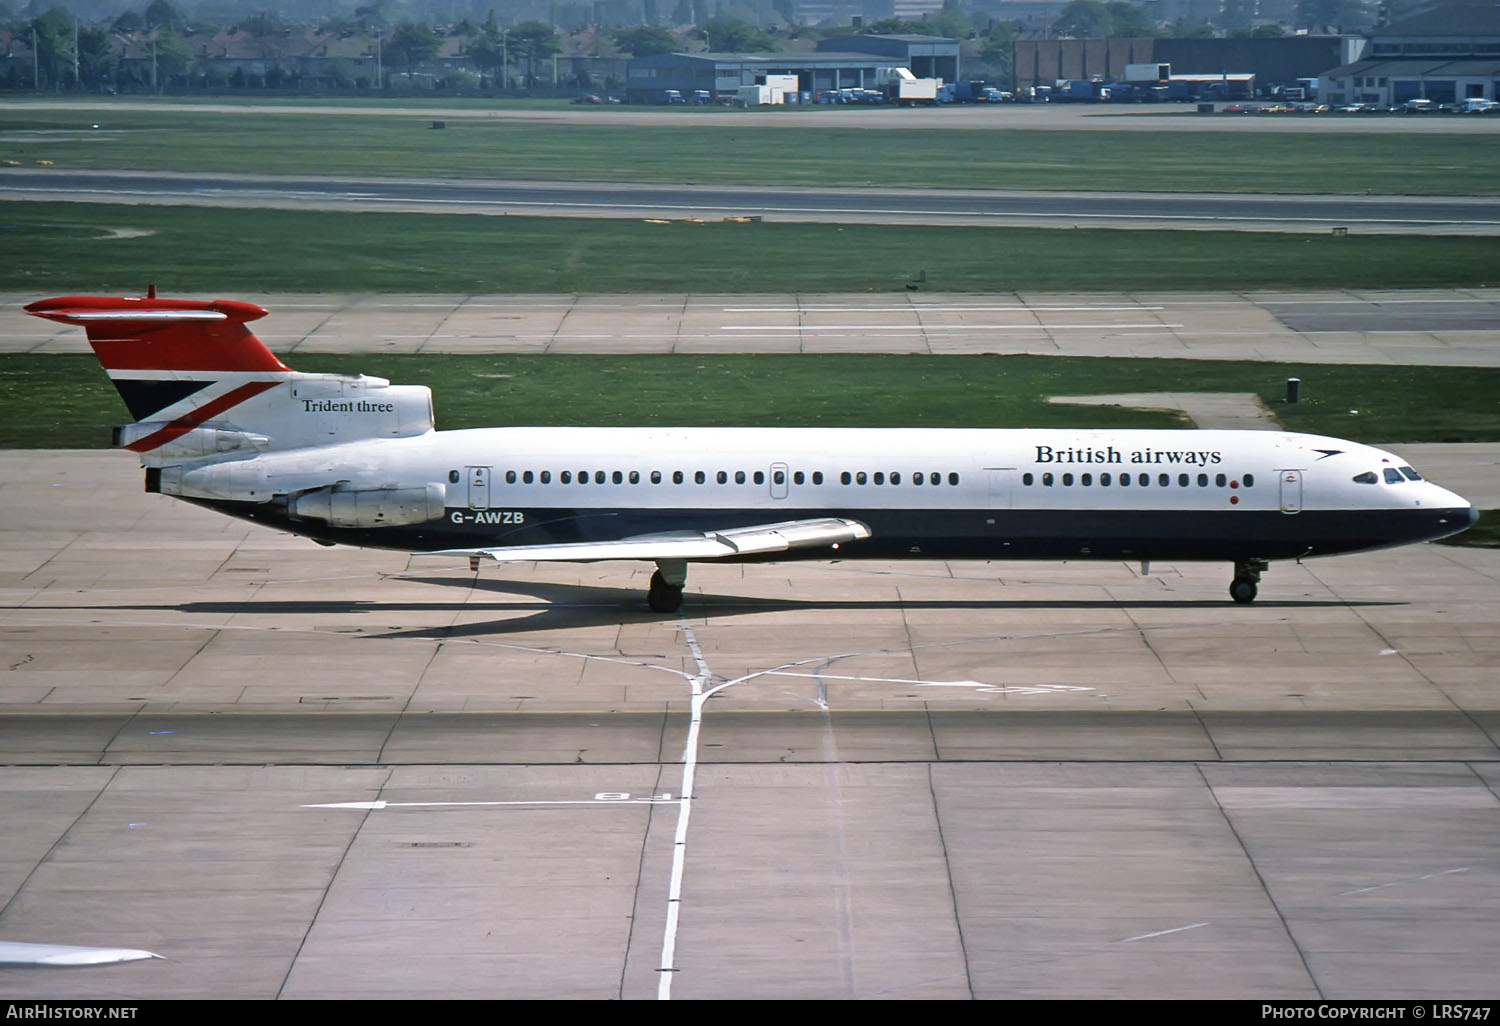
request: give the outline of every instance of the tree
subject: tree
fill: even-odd
[[[738,19],[722,15],[717,15],[702,24],[701,30],[711,52],[731,53],[738,52],[768,52],[778,50],[779,46],[769,34]]]
[[[153,42],[158,89],[186,75],[193,60],[192,47],[182,38],[169,31],[159,30]]]
[[[143,16],[145,27],[149,29],[165,28],[170,31],[186,26],[186,20],[178,9],[168,0],[153,0],[146,8]]]
[[[945,0],[945,5],[942,10],[930,13],[924,23],[930,27],[934,35],[947,38],[968,38],[974,34],[974,26],[971,18],[954,7],[949,6],[950,0]]]
[[[1171,33],[1172,38],[1212,38],[1214,34],[1212,25],[1207,22],[1189,23],[1185,18],[1180,18],[1172,24]]]
[[[49,85],[54,88],[60,88],[65,84],[76,87],[77,83],[74,74],[74,39],[75,23],[68,11],[56,6],[30,23],[31,35],[35,47],[36,67],[40,77],[39,86]]]
[[[613,30],[611,34],[615,43],[621,50],[637,57],[674,52],[681,48],[681,42],[676,35],[667,29],[651,25],[645,25]]]
[[[1112,18],[1106,5],[1096,0],[1072,0],[1063,10],[1051,27],[1058,36],[1076,38],[1107,38],[1111,33]]]
[[[979,57],[991,70],[993,79],[1000,85],[1014,87],[1015,48],[1016,31],[1010,22],[996,22],[985,37],[979,52]]]
[[[551,24],[538,21],[528,21],[514,27],[506,33],[509,43],[509,53],[526,64],[528,79],[535,79],[537,61],[544,60],[562,49],[555,30]]]
[[[1358,0],[1299,0],[1297,7],[1298,25],[1312,29],[1337,29],[1343,27],[1352,27],[1362,19]]]
[[[1245,29],[1248,33],[1255,4],[1255,0],[1223,0],[1221,15],[1217,20],[1221,27],[1229,29]]]
[[[117,58],[112,47],[109,33],[104,28],[81,28],[77,34],[79,70],[83,86],[93,90],[113,80],[117,63]]]
[[[386,28],[390,23],[390,0],[375,0],[367,4],[356,6],[354,14],[355,20],[363,24],[368,24],[380,28]]]
[[[441,41],[430,27],[419,23],[407,21],[399,24],[392,33],[389,40],[384,44],[387,51],[395,55],[404,68],[409,80],[416,65],[436,56],[441,48]]]
[[[507,50],[503,36],[495,21],[492,10],[477,35],[472,38],[468,45],[468,52],[482,72],[487,71],[496,72],[502,88],[504,87],[504,71],[502,67],[507,55]]]
[[[1156,24],[1142,8],[1122,0],[1116,0],[1107,4],[1107,9],[1112,22],[1109,33],[1112,38],[1148,38],[1156,35]]]

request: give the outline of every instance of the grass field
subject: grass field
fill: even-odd
[[[1189,361],[977,356],[806,355],[644,356],[404,356],[357,354],[345,356],[299,356],[292,361],[299,371],[366,373],[432,388],[440,427],[455,428],[509,424],[997,427],[1174,427],[1180,423],[1172,414],[1050,404],[1050,395],[1179,390],[1257,392],[1287,427],[1369,442],[1500,441],[1500,369],[1299,365]],[[95,448],[109,446],[110,428],[128,420],[123,404],[93,357],[84,355],[0,355],[0,437],[7,446],[30,448]],[[1292,407],[1281,402],[1287,375],[1302,377],[1304,402]]]
[[[53,161],[59,168],[423,177],[740,184],[1259,193],[1500,194],[1500,135],[1369,133],[1292,134],[1161,131],[887,130],[819,126],[815,117],[746,119],[742,126],[695,122],[689,113],[666,124],[612,124],[461,118],[437,132],[423,116],[231,113],[207,111],[47,111],[18,106],[0,112],[0,159]]]
[[[173,293],[266,291],[514,293],[745,292],[878,292],[900,290],[924,269],[927,290],[972,292],[1167,290],[1482,286],[1500,283],[1500,237],[1306,236],[1282,233],[1033,229],[807,224],[654,224],[625,220],[365,213],[41,203],[0,203],[0,249],[12,258],[0,263],[0,290],[28,295],[141,290],[148,280]]]

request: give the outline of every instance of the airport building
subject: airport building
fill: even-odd
[[[669,53],[633,59],[629,64],[627,94],[630,103],[660,102],[664,94],[671,89],[688,98],[702,90],[715,99],[738,96],[740,88],[763,83],[768,76],[796,75],[799,91],[815,97],[820,92],[849,88],[874,88],[880,68],[907,67],[917,78],[939,78],[947,82],[957,81],[960,67],[958,40],[918,35],[861,35],[821,40],[817,52],[745,54],[725,53]]]
[[[1500,8],[1491,3],[1460,3],[1438,6],[1416,17],[1373,30],[1359,58],[1320,73],[1320,98],[1331,104],[1371,104],[1384,107],[1400,105],[1412,100],[1426,100],[1435,105],[1460,103],[1469,99],[1500,101]]]
[[[1274,38],[1023,39],[1015,43],[1015,72],[1017,88],[1052,86],[1057,80],[1121,80],[1128,64],[1169,63],[1174,76],[1250,76],[1258,88],[1292,85],[1303,79],[1316,78],[1330,66],[1357,59],[1364,41],[1357,37],[1320,36],[1294,36]]]

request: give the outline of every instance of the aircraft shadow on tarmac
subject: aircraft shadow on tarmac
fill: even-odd
[[[479,580],[469,577],[399,577],[400,581],[495,595],[497,600],[410,602],[255,600],[185,602],[173,605],[128,605],[109,608],[223,615],[333,615],[357,613],[435,612],[457,614],[500,613],[498,619],[371,633],[369,637],[445,639],[649,622],[673,618],[648,610],[640,588],[618,588],[510,580]],[[1091,599],[1069,600],[882,599],[860,600],[774,599],[689,592],[684,595],[684,613],[691,618],[789,611],[931,609],[972,610],[1205,609],[1215,605],[1232,606],[1232,602],[1210,603],[1195,599],[1123,600]],[[1391,601],[1351,601],[1332,599],[1258,601],[1254,608],[1293,609],[1402,605]]]

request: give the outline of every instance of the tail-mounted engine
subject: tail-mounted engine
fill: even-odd
[[[297,496],[290,505],[295,517],[322,520],[332,526],[350,528],[367,528],[421,524],[441,517],[445,511],[445,485],[430,483],[422,487],[357,490],[336,486],[323,488]]]

